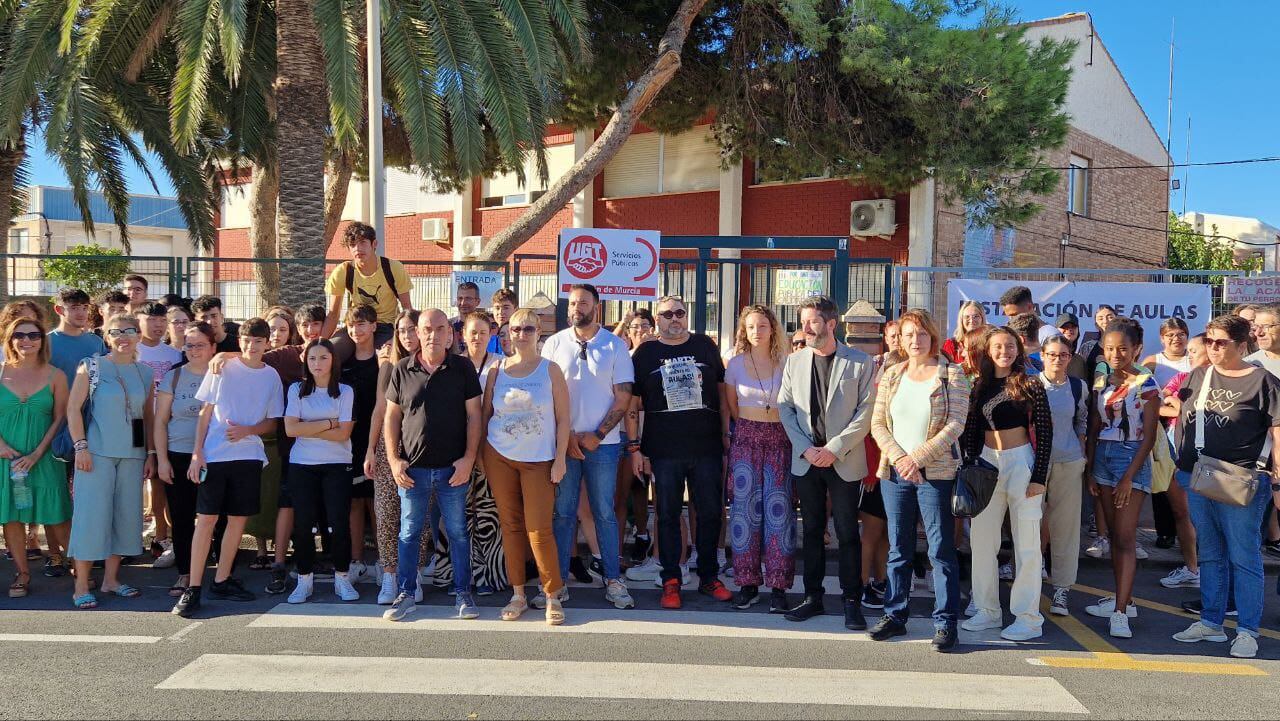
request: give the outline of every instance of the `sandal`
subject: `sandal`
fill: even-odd
[[[77,609],[84,610],[96,608],[98,604],[97,599],[92,592],[73,597],[73,604]]]
[[[122,583],[116,589],[103,589],[104,592],[113,594],[121,598],[131,599],[139,597],[142,593],[140,590],[127,584]]]
[[[9,587],[8,592],[8,597],[14,599],[27,597],[29,591],[30,577],[30,573],[15,574],[14,581]],[[24,575],[26,578],[26,582],[19,581]]]
[[[266,570],[270,568],[272,564],[272,559],[266,555],[259,555],[247,566],[251,570]]]
[[[546,608],[546,624],[553,626],[557,626],[563,624],[565,619],[561,601],[557,598],[548,596]]]
[[[179,577],[175,584],[168,589],[168,596],[176,598],[181,597],[186,589],[188,584],[182,583],[182,578],[188,578],[190,577],[185,575]]]
[[[516,621],[522,614],[528,610],[529,606],[528,602],[525,596],[521,595],[513,595],[512,599],[501,611],[501,619],[505,621]]]

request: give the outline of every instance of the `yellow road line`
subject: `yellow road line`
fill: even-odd
[[[1049,599],[1042,595],[1041,603],[1042,613],[1091,654],[1092,658],[1083,656],[1065,657],[1041,657],[1037,660],[1045,666],[1060,668],[1084,669],[1213,675],[1268,676],[1267,672],[1248,664],[1169,661],[1153,661],[1136,659],[1120,650],[1074,616],[1057,616],[1048,613]],[[1083,591],[1105,595],[1097,589],[1074,586]]]
[[[1158,602],[1146,600],[1135,596],[1131,600],[1138,606],[1184,618],[1197,618],[1179,608]],[[1113,595],[1115,593],[1084,585],[1076,584],[1072,588],[1079,591],[1104,597]],[[1275,640],[1280,640],[1280,632],[1265,628],[1259,628],[1259,635]],[[1227,619],[1223,625],[1228,628],[1237,628],[1238,624],[1234,620]]]

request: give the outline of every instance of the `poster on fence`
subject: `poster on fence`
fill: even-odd
[[[776,271],[773,303],[777,305],[784,306],[797,306],[809,297],[825,294],[824,270],[809,270],[781,269]]]
[[[1205,284],[1135,282],[1072,282],[956,279],[948,281],[946,322],[948,335],[954,333],[959,305],[968,300],[978,301],[985,309],[989,323],[1002,325],[1008,322],[999,304],[999,298],[1007,289],[1021,285],[1029,288],[1041,319],[1051,325],[1061,313],[1072,313],[1078,316],[1082,335],[1097,332],[1092,316],[1099,306],[1105,304],[1112,306],[1118,315],[1132,317],[1140,322],[1144,330],[1144,351],[1152,354],[1160,349],[1159,326],[1166,319],[1179,318],[1186,322],[1192,335],[1202,332],[1212,316],[1211,287]]]
[[[1226,277],[1224,285],[1224,302],[1228,304],[1242,304],[1246,303],[1263,304],[1273,304],[1280,301],[1280,276],[1268,276],[1266,277]]]
[[[571,285],[585,283],[595,286],[602,300],[656,301],[658,297],[660,240],[659,231],[612,229],[571,229],[561,229],[558,256],[558,284],[560,297],[567,297]]]
[[[466,281],[475,283],[479,289],[480,306],[485,309],[489,306],[493,293],[504,287],[504,273],[500,271],[455,271],[451,272],[453,277],[453,290]]]

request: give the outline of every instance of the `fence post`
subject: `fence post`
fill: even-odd
[[[842,316],[854,300],[849,297],[849,271],[850,265],[847,253],[847,246],[842,245],[842,249],[837,249],[831,265],[831,292]]]
[[[695,277],[694,295],[696,299],[694,306],[693,332],[705,334],[707,325],[707,298],[708,290],[707,277],[709,262],[711,258],[711,248],[699,248]]]

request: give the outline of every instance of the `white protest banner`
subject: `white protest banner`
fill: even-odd
[[[473,282],[479,287],[480,307],[487,308],[494,292],[504,287],[504,273],[500,271],[456,271],[452,271],[454,289],[465,282]]]
[[[820,270],[808,270],[782,269],[776,271],[775,280],[774,297],[773,301],[775,305],[790,306],[798,305],[808,298],[814,296],[825,294],[824,272]]]
[[[1225,277],[1224,294],[1224,302],[1231,304],[1253,303],[1258,304],[1273,304],[1280,301],[1280,277],[1272,276],[1268,277]]]
[[[603,300],[624,300],[655,301],[658,297],[658,273],[661,242],[659,231],[610,229],[563,229],[560,234],[558,261],[558,284],[560,297],[567,297],[572,284],[586,283],[594,285]]]
[[[1140,322],[1144,330],[1144,349],[1148,354],[1160,350],[1159,326],[1166,319],[1179,318],[1186,322],[1192,335],[1202,332],[1212,316],[1211,291],[1209,285],[1178,283],[1121,282],[1072,282],[956,279],[948,281],[947,304],[947,320],[948,334],[954,333],[957,313],[962,302],[972,300],[979,302],[986,312],[989,324],[1006,325],[1008,320],[999,304],[999,297],[1010,288],[1021,285],[1029,288],[1041,319],[1046,323],[1053,324],[1060,313],[1072,313],[1078,317],[1082,335],[1097,332],[1092,316],[1102,304],[1111,305],[1119,316],[1132,317]]]

